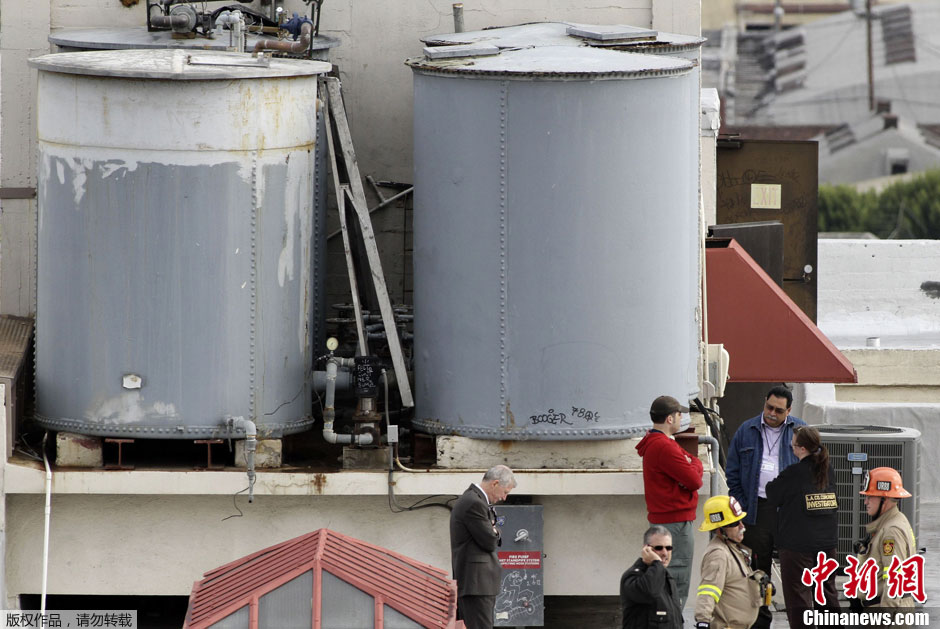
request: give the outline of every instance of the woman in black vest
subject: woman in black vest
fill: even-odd
[[[835,475],[829,463],[829,452],[821,442],[818,430],[810,426],[798,426],[795,431],[790,445],[799,462],[784,469],[766,488],[768,503],[778,507],[776,544],[779,552],[782,584],[788,618],[791,629],[808,626],[804,622],[804,611],[814,609],[839,610],[835,580],[839,571],[837,566],[824,582],[823,590],[825,601],[822,605],[814,601],[815,584],[805,585],[802,581],[804,569],[814,570],[819,566],[818,552],[826,553],[825,561],[835,561],[838,536],[837,500],[835,490]]]

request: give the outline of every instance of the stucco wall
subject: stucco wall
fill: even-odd
[[[818,245],[818,326],[840,348],[863,348],[867,337],[880,337],[882,347],[905,348],[940,347],[940,240],[862,240],[820,239]]]
[[[237,514],[230,496],[55,495],[52,503],[49,593],[68,594],[188,595],[194,582],[207,571],[265,547],[323,527],[374,543],[450,571],[448,511],[437,508],[393,515],[384,496],[258,496],[253,506],[238,498],[244,516],[222,519]],[[545,507],[545,593],[549,595],[617,595],[621,573],[639,556],[642,532],[647,528],[643,496],[546,496],[535,499]],[[14,608],[16,594],[40,592],[42,569],[43,497],[40,493],[7,496],[7,608]],[[697,533],[695,570],[708,539],[707,534]],[[400,502],[410,504],[416,497],[405,497]]]

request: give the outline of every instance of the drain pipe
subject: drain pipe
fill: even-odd
[[[253,503],[253,489],[256,477],[255,468],[255,455],[257,444],[257,431],[255,423],[242,417],[229,417],[226,421],[230,433],[238,429],[243,429],[246,435],[245,442],[245,450],[247,473],[249,484],[248,502]]]
[[[241,11],[231,11],[225,10],[216,19],[216,29],[220,35],[223,31],[223,26],[228,25],[230,30],[230,48],[234,48],[235,52],[245,52],[245,39],[244,35],[245,23]]]
[[[718,457],[719,445],[717,440],[715,437],[708,435],[698,435],[698,443],[708,443],[711,447],[711,455],[713,471],[712,470],[710,485],[711,496],[718,495],[718,479],[719,461]]]
[[[452,7],[454,23],[454,32],[459,33],[464,32],[464,12],[463,14],[464,7],[462,3],[454,3]]]
[[[305,53],[309,48],[311,43],[313,26],[309,21],[304,21],[300,28],[299,37],[296,41],[290,42],[286,41],[262,39],[256,42],[253,53],[256,57],[259,52],[266,50],[276,50],[298,54]]]
[[[335,394],[338,366],[354,366],[354,360],[330,356],[326,365],[326,386],[323,437],[329,444],[353,444],[363,446],[370,445],[373,440],[372,435],[368,433],[357,435],[337,433],[334,431],[335,411]]]
[[[41,596],[41,614],[45,615],[46,605],[47,585],[49,552],[49,542],[51,518],[51,502],[52,472],[48,460],[46,448],[48,433],[46,430],[42,441],[43,459],[45,470],[45,497],[44,520],[43,561]]]

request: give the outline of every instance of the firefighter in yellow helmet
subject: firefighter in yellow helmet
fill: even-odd
[[[716,532],[705,550],[701,566],[701,583],[698,587],[694,615],[696,629],[719,629],[749,629],[757,618],[759,607],[763,602],[765,589],[769,582],[764,573],[751,567],[751,550],[741,543],[745,528],[742,520],[746,515],[735,498],[723,495],[710,497],[704,504],[704,521],[699,530]]]
[[[852,609],[858,611],[864,607],[895,608],[912,608],[916,605],[910,594],[899,598],[891,598],[886,594],[888,571],[895,555],[901,562],[916,553],[916,544],[913,531],[907,518],[898,507],[898,499],[912,496],[903,486],[901,476],[895,469],[888,467],[878,467],[867,472],[860,495],[865,496],[864,502],[867,514],[874,519],[866,526],[867,538],[855,545],[860,566],[873,557],[877,565],[877,596],[873,599],[864,601],[865,595],[850,600]]]

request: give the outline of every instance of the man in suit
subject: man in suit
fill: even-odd
[[[516,484],[512,470],[504,465],[497,465],[486,471],[480,484],[473,483],[458,499],[451,513],[450,522],[450,534],[453,575],[458,584],[458,619],[463,620],[467,629],[489,629],[493,627],[493,615],[496,597],[500,590],[501,574],[496,549],[501,543],[493,505],[505,499]]]

